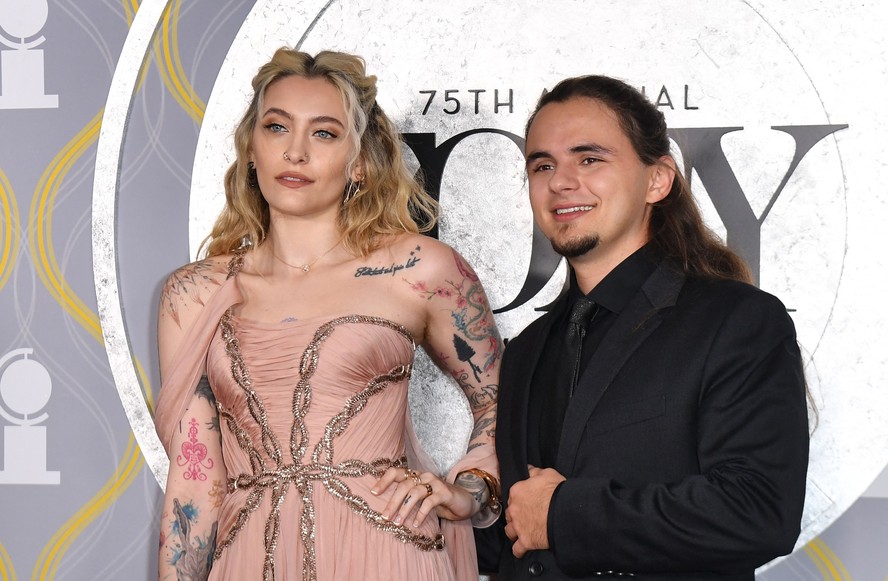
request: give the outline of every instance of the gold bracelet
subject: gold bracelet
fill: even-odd
[[[481,507],[483,508],[488,507],[495,512],[500,510],[500,502],[499,483],[497,479],[486,471],[476,468],[470,468],[461,472],[466,473],[473,474],[484,482],[488,490],[489,496],[486,504]]]

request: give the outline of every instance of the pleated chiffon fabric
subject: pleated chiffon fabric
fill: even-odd
[[[343,314],[274,323],[257,322],[237,317],[231,308],[242,300],[234,275],[218,289],[183,342],[186,346],[159,393],[156,425],[166,447],[184,410],[183,402],[196,383],[204,360],[220,413],[224,464],[228,478],[228,491],[220,508],[216,558],[209,578],[215,581],[253,579],[297,580],[477,580],[476,558],[469,521],[451,522],[430,515],[417,528],[396,525],[380,518],[390,494],[375,496],[369,492],[381,472],[391,465],[437,471],[420,449],[408,416],[407,389],[416,345],[407,330],[394,322],[371,316]],[[492,451],[475,448],[443,477],[452,482],[460,470],[473,467],[496,472]]]

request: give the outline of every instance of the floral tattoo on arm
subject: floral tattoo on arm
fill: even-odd
[[[456,357],[465,367],[451,366],[451,374],[468,398],[475,420],[468,450],[484,445],[481,435],[488,435],[488,442],[493,440],[495,429],[495,407],[497,384],[485,382],[502,354],[502,344],[479,278],[461,256],[453,251],[455,263],[462,276],[462,280],[446,280],[443,285],[433,287],[424,281],[412,282],[405,279],[412,289],[430,301],[440,299],[451,301],[456,306],[450,312],[455,332],[452,341]],[[438,353],[440,362],[447,362],[449,358],[445,353]]]
[[[459,360],[468,365],[477,382],[481,381],[480,374],[488,372],[501,355],[502,344],[479,279],[462,257],[453,251],[455,262],[463,278],[459,281],[446,280],[444,285],[431,288],[425,281],[411,282],[405,279],[412,288],[429,300],[439,298],[452,299],[457,307],[451,311],[454,327],[459,332],[453,334],[453,344]],[[468,341],[480,343],[486,347],[486,353],[482,354],[480,363],[475,361],[476,350]]]

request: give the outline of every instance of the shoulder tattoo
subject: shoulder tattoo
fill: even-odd
[[[205,260],[187,265],[174,272],[167,280],[161,292],[161,314],[169,315],[180,328],[179,309],[182,304],[194,303],[203,306],[204,304],[201,290],[213,286],[220,286],[221,284],[217,277],[218,272],[211,261]]]

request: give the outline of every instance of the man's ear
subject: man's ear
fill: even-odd
[[[676,171],[675,162],[672,157],[667,155],[660,158],[650,169],[650,180],[649,187],[646,198],[647,203],[652,204],[663,200],[670,192],[676,176]]]

